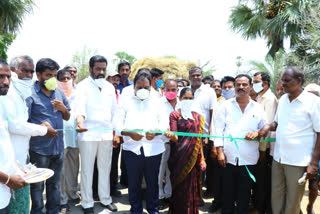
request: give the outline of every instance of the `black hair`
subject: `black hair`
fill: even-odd
[[[150,72],[151,73],[151,77],[153,78],[156,77],[156,78],[164,74],[165,73],[161,70],[156,68],[152,68]]]
[[[249,84],[252,85],[252,79],[249,75],[245,74],[240,74],[236,76],[235,79],[235,80],[242,77],[246,77],[249,81]]]
[[[303,73],[299,68],[295,67],[289,67],[285,68],[284,72],[292,72],[292,74],[293,78],[298,79],[300,76],[301,80],[301,87],[304,84],[305,80],[304,74]]]
[[[150,72],[151,73],[150,69],[149,69],[145,67],[141,68],[140,68],[134,78],[134,86],[135,86],[137,81],[140,80],[148,79],[151,86],[151,76]]]
[[[94,55],[96,56],[93,56],[90,58],[89,63],[90,68],[93,68],[95,63],[98,62],[106,62],[104,63],[108,64],[107,60],[104,56],[98,55]]]
[[[42,74],[46,69],[53,70],[58,70],[60,67],[57,62],[49,58],[43,58],[39,60],[36,65],[36,72]]]
[[[0,57],[0,65],[3,65],[8,66],[8,64],[5,60]]]
[[[235,78],[231,76],[225,76],[221,79],[220,84],[221,88],[223,88],[223,84],[230,81],[233,82],[234,87],[235,85]]]
[[[205,80],[209,80],[210,81],[210,85],[214,80],[214,79],[213,75],[209,75],[205,76],[202,80],[203,83]]]
[[[187,82],[187,86],[190,86],[190,84],[189,80],[185,79],[182,79],[180,80],[184,82],[185,80]]]
[[[210,84],[211,88],[215,82],[218,82],[221,88],[221,86],[220,82],[222,81],[215,79],[217,80],[215,80]]]
[[[72,74],[71,71],[64,68],[64,69],[59,70],[57,74],[57,80],[60,81],[60,76],[61,76],[66,73],[69,73],[72,78]]]
[[[189,75],[193,72],[197,70],[200,70],[202,75],[202,71],[200,67],[194,66],[190,68],[189,71]]]
[[[163,85],[165,86],[168,82],[172,81],[176,83],[177,85],[178,82],[174,79],[166,79]]]
[[[192,88],[186,87],[182,89],[180,93],[180,98],[182,98],[185,93],[189,91],[191,91],[193,96],[194,96],[194,90]]]
[[[254,77],[260,75],[261,75],[261,78],[263,82],[266,81],[268,82],[268,87],[270,87],[270,84],[271,80],[270,75],[266,72],[258,72],[254,74]]]
[[[121,67],[127,65],[129,66],[129,70],[131,70],[131,66],[129,62],[125,61],[121,61],[118,65],[118,72],[119,72]]]

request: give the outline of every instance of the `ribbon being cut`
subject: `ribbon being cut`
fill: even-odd
[[[239,146],[237,142],[237,140],[246,140],[245,138],[241,137],[234,137],[230,135],[228,136],[221,136],[202,134],[193,133],[181,132],[161,131],[155,131],[135,130],[119,130],[115,129],[99,128],[88,128],[88,130],[100,130],[111,131],[109,130],[118,131],[134,132],[141,133],[149,133],[164,134],[168,132],[175,134],[173,135],[182,136],[196,137],[211,138],[223,138],[230,139],[230,141],[234,143],[237,150],[240,158],[244,163],[244,165],[248,173],[250,178],[255,182],[256,182],[256,180],[254,176],[249,170],[246,164],[239,151]],[[262,142],[275,142],[276,139],[274,138],[265,138]],[[71,129],[56,129],[56,131],[69,131],[73,129]],[[253,141],[258,141],[258,139],[254,139]]]

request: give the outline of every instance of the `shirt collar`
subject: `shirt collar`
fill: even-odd
[[[304,90],[302,92],[298,97],[293,100],[294,102],[294,100],[298,100],[303,103],[307,101],[308,99],[309,98],[305,95],[308,95],[305,93],[310,93]],[[288,95],[288,99],[289,101],[289,97]]]
[[[261,98],[265,98],[269,96],[270,94],[271,92],[272,94],[270,87],[261,97]],[[259,97],[260,97],[260,96],[259,95]]]
[[[36,81],[34,84],[34,88],[37,93],[39,93],[41,89],[38,85],[37,83],[40,81]]]
[[[125,85],[123,85],[122,81],[120,81],[119,86],[121,85],[122,86],[128,86],[133,84],[134,83],[129,80],[128,79]]]

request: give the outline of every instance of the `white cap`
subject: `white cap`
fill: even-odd
[[[109,77],[117,76],[121,77],[119,73],[115,71],[112,71],[108,72],[107,78],[108,77],[111,76]]]

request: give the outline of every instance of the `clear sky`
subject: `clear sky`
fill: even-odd
[[[85,45],[89,48],[97,49],[99,54],[106,56],[108,60],[115,58],[113,54],[119,51],[124,51],[138,58],[146,56],[156,57],[167,55],[174,55],[181,59],[186,60],[205,62],[211,59],[217,70],[213,75],[219,78],[228,74],[232,75],[236,70],[236,56],[242,56],[244,61],[253,60],[263,61],[267,51],[264,40],[246,41],[238,34],[233,33],[227,23],[231,7],[237,4],[238,0],[157,0],[36,0],[36,7],[31,15],[27,15],[16,39],[8,50],[9,59],[17,55],[26,54],[31,56],[35,61],[43,57],[49,57],[54,59],[62,66],[71,62],[72,56],[76,51],[80,51]]]

